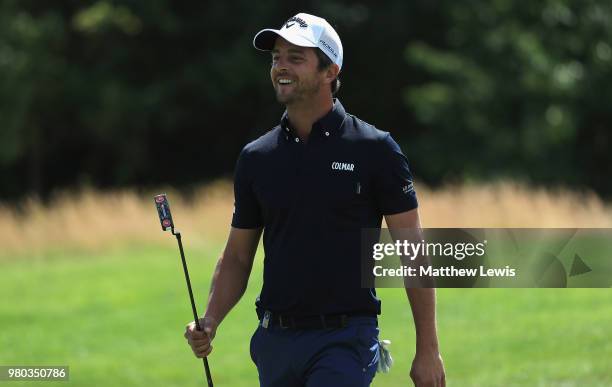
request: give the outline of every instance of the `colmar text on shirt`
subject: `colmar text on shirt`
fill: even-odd
[[[350,163],[332,162],[332,166],[331,164],[332,170],[354,171],[354,164]]]

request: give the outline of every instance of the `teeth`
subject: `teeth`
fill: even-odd
[[[288,84],[292,83],[292,81],[288,79],[279,79],[278,82],[280,84]]]

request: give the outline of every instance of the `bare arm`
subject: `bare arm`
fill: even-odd
[[[184,334],[196,357],[207,357],[213,349],[210,344],[214,337],[218,326],[243,295],[246,289],[251,271],[254,258],[261,234],[261,229],[240,229],[232,227],[224,250],[218,261],[213,275],[207,308],[204,317],[199,321],[204,332],[196,331],[194,321],[188,324]]]
[[[406,287],[406,292],[411,306],[416,332],[416,353],[411,372],[411,376],[416,386],[445,386],[445,378],[444,369],[439,351],[436,322],[435,288],[416,288]],[[422,233],[417,208],[403,213],[385,216],[386,223],[394,239],[406,239],[419,242],[422,238]]]
[[[232,227],[229,236],[226,246],[216,266],[211,285],[207,309],[204,318],[209,317],[220,323],[234,306],[240,299],[246,289],[253,263],[254,258],[261,234],[261,229],[240,229]]]

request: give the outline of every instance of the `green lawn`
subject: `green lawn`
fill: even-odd
[[[185,324],[192,318],[177,249],[169,246],[157,248],[135,246],[95,256],[75,253],[44,258],[28,257],[0,262],[0,365],[70,365],[70,383],[44,383],[48,385],[101,386],[205,386],[201,362],[193,357],[182,336]],[[612,386],[612,289],[440,289],[438,293],[439,334],[450,386]],[[261,257],[259,257],[246,295],[220,328],[210,362],[216,386],[257,386],[256,370],[248,355],[249,339],[256,326],[253,303],[261,283]],[[393,341],[392,350],[396,363],[390,374],[377,376],[374,386],[409,386],[408,373],[414,350],[414,337],[410,310],[402,289],[383,289],[379,293],[383,301],[382,336]],[[216,246],[207,251],[191,251],[186,240],[186,250],[197,302],[203,308],[215,259],[222,247]]]

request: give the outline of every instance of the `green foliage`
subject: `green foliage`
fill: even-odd
[[[104,29],[113,29],[115,28],[128,35],[134,35],[139,33],[142,29],[142,21],[137,17],[125,6],[114,6],[108,2],[104,1],[99,1],[93,5],[77,12],[73,18],[73,24],[74,28],[80,31],[88,33],[98,33]]]
[[[552,1],[524,4],[503,1],[483,2],[443,2],[440,7],[442,24],[448,27],[442,40],[435,42],[416,41],[408,44],[405,54],[408,63],[425,72],[424,79],[404,91],[404,99],[408,107],[415,112],[418,122],[427,129],[414,146],[417,159],[434,161],[423,165],[425,176],[438,180],[444,177],[492,177],[498,175],[526,177],[536,182],[554,181],[593,187],[608,195],[612,190],[609,176],[612,159],[606,150],[610,145],[609,126],[612,122],[612,115],[606,106],[612,99],[612,52],[608,43],[612,40],[612,6],[607,2]],[[444,160],[435,154],[435,150],[444,150]]]
[[[174,2],[167,0],[146,1],[44,2],[8,0],[0,4],[0,172],[3,177],[0,198],[17,197],[29,192],[45,194],[59,187],[83,184],[100,186],[176,184],[184,186],[232,172],[236,156],[245,143],[274,126],[283,110],[274,100],[268,77],[268,56],[251,48],[252,35],[262,27],[277,26],[298,10],[323,15],[335,25],[345,45],[345,65],[341,74],[343,85],[339,95],[348,110],[398,137],[418,177],[430,183],[501,176],[525,178],[545,184],[553,182],[591,187],[606,195],[612,195],[610,141],[612,78],[612,7],[608,2],[556,0],[523,4],[508,1],[428,2],[388,1],[384,4],[320,1],[304,2],[299,10],[284,2]]]

